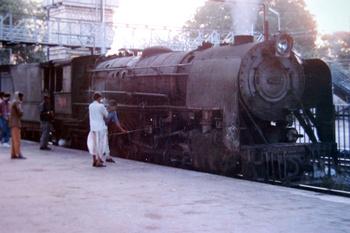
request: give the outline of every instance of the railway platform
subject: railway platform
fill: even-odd
[[[52,146],[52,151],[39,151],[39,143],[22,140],[22,151],[27,160],[10,159],[10,148],[0,147],[0,233],[46,233],[50,232],[91,233],[99,232],[110,233],[169,232],[173,233],[196,232],[303,232],[350,232],[350,198],[342,197],[247,181],[209,174],[115,158],[116,164],[109,163],[105,168],[92,167],[92,160],[88,152]]]

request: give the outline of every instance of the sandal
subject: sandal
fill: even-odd
[[[105,167],[107,166],[102,163],[98,163],[98,161],[95,165],[95,167]]]
[[[98,163],[96,159],[95,162],[94,160],[92,166],[94,167],[98,167],[97,166]],[[104,163],[101,159],[100,164],[102,164],[103,166]]]

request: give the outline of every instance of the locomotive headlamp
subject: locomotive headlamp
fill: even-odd
[[[276,54],[280,56],[289,56],[293,47],[293,41],[292,37],[286,34],[281,34],[276,37]]]

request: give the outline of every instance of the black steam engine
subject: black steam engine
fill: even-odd
[[[228,175],[239,175],[246,179],[287,183],[302,179],[307,175],[312,176],[319,170],[324,170],[325,165],[335,154],[334,124],[331,75],[327,65],[318,59],[304,60],[297,57],[292,51],[293,41],[291,37],[285,34],[281,34],[263,42],[253,42],[252,36],[239,36],[235,38],[235,44],[215,47],[208,43],[191,52],[176,52],[163,47],[153,47],[144,50],[141,56],[131,56],[126,52],[118,56],[104,57],[84,57],[66,61],[50,61],[40,66],[43,70],[43,84],[42,91],[51,94],[56,114],[55,131],[56,142],[62,138],[72,142],[72,147],[86,148],[86,137],[89,130],[87,105],[92,101],[92,93],[99,90],[107,100],[115,99],[118,103],[118,115],[121,122],[130,134],[122,136],[116,128],[110,127],[109,139],[112,155],[132,159]],[[298,123],[311,141],[310,143],[298,143],[298,138],[302,136],[295,128],[291,127],[293,121]]]
[[[249,179],[279,180],[285,183],[301,176],[306,172],[311,172],[323,165],[322,159],[333,154],[335,148],[334,137],[331,77],[328,67],[320,60],[299,60],[292,51],[293,42],[291,37],[285,34],[281,34],[270,40],[255,44],[252,36],[239,36],[235,38],[235,44],[216,47],[205,45],[191,52],[174,52],[164,47],[156,47],[145,49],[140,57],[131,56],[117,57],[102,61],[98,61],[96,66],[89,73],[90,90],[102,91],[107,99],[117,99],[119,111],[120,119],[128,130],[138,130],[128,137],[111,134],[111,144],[117,155],[135,159],[182,167],[188,167],[199,170],[232,175],[240,174]],[[296,142],[300,135],[295,128],[290,127],[290,121],[293,117],[297,119],[313,143],[303,144]],[[316,136],[312,128],[316,128]]]

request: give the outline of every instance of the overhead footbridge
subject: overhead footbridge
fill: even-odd
[[[114,35],[112,23],[84,20],[76,20],[50,17],[49,21],[35,16],[21,15],[16,15],[9,13],[0,13],[0,42],[7,44],[22,44],[31,45],[35,44],[53,47],[60,46],[74,48],[85,48],[105,50],[111,47]]]

